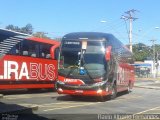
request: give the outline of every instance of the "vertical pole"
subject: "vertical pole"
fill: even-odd
[[[155,40],[153,39],[151,40],[153,44],[153,78],[157,77],[156,76],[155,61],[155,42],[154,44]]]
[[[132,16],[129,21],[130,21],[130,25],[129,36],[129,40],[130,50],[132,53],[132,19],[133,21]]]
[[[158,77],[158,73],[159,61],[158,62],[159,53],[157,51],[156,56],[156,79]]]
[[[128,16],[123,15],[121,18],[122,19],[124,19],[126,23],[126,20],[129,20],[129,33],[127,29],[127,33],[130,35],[128,35],[129,39],[129,48],[131,52],[133,51],[132,48],[132,22],[137,19],[139,18],[132,17],[134,16],[132,14],[136,12],[134,11],[138,11],[133,9],[131,10],[130,10],[124,13],[128,14]],[[127,27],[126,26],[126,28],[127,28]]]

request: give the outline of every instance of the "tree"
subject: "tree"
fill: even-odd
[[[45,32],[37,32],[33,34],[33,36],[41,38],[50,39],[46,34]]]
[[[142,43],[137,43],[139,44],[134,44],[133,47],[133,54],[136,61],[143,61],[147,59],[147,58],[151,58],[152,56],[152,49],[148,46]]]
[[[17,26],[15,26],[11,24],[7,26],[6,25],[6,29],[11,30],[18,32],[24,33],[27,34],[32,34],[33,32],[33,28],[31,24],[27,24],[26,26],[21,28]]]
[[[26,26],[21,28],[21,31],[22,33],[31,34],[33,33],[33,28],[31,24],[27,24]]]

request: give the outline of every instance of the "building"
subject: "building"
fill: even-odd
[[[135,65],[135,73],[136,77],[151,77],[152,75],[151,68],[152,70],[152,65],[150,63],[140,62],[135,62],[134,67]]]
[[[151,66],[151,71],[152,77],[160,77],[160,62],[159,60],[156,64],[155,62],[155,70],[154,68],[153,61],[151,60],[145,60],[144,63],[152,65]]]

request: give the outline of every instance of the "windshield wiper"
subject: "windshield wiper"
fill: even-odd
[[[84,67],[84,69],[89,77],[91,79],[89,80],[93,80],[93,78],[88,71],[88,70],[85,65],[86,64],[84,58],[85,50],[82,49],[80,53],[79,67],[79,73]]]

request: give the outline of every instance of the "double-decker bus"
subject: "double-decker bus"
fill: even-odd
[[[54,83],[57,76],[57,64],[56,55],[55,55],[58,48],[60,44],[60,42],[53,40],[39,38],[17,32],[15,32],[8,30],[4,29],[0,29],[0,90],[17,89],[22,89],[27,88],[25,89],[46,88],[52,88],[54,87]]]
[[[106,96],[110,96],[111,99],[116,98],[117,92],[124,91],[129,91],[133,87],[134,81],[134,67],[130,64],[134,63],[132,54],[127,47],[122,44],[118,39],[111,34],[95,32],[78,32],[76,33],[70,33],[66,35],[62,38],[59,57],[59,62],[58,79],[56,83],[56,89],[59,94],[68,94],[72,96],[80,95],[85,96],[97,96],[103,100]]]

